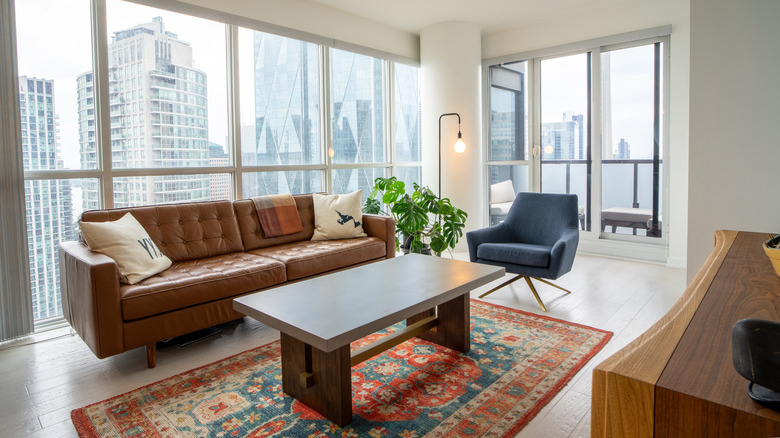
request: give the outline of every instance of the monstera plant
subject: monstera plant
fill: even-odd
[[[396,246],[407,252],[423,253],[427,246],[439,257],[443,251],[453,249],[463,234],[467,213],[453,206],[449,198],[440,198],[428,188],[414,183],[412,193],[406,194],[406,184],[395,177],[386,178],[380,177],[375,180],[375,184],[363,208],[363,213],[388,215],[393,217],[396,223]]]

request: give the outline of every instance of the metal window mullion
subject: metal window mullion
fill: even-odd
[[[355,169],[378,168],[392,168],[392,163],[387,162],[381,163],[377,163],[371,162],[369,163],[352,163],[336,164],[332,164],[328,167],[332,170],[349,169]]]
[[[204,175],[220,173],[229,173],[233,171],[233,167],[184,167],[180,168],[143,168],[121,169],[117,169],[112,172],[113,178],[130,177],[157,176],[169,176]]]
[[[393,167],[396,168],[409,168],[420,167],[422,166],[422,162],[417,161],[415,162],[399,162],[393,163]]]
[[[325,162],[324,181],[324,191],[328,193],[333,193],[331,169],[332,161],[329,152],[332,147],[332,136],[330,120],[331,116],[330,81],[330,67],[329,48],[320,44],[320,59],[321,73],[319,78],[320,82],[320,121],[321,143],[323,146],[320,151],[321,157],[321,162]]]
[[[97,166],[100,173],[100,182],[99,186],[100,198],[104,208],[113,208],[114,203],[113,196],[112,154],[110,120],[110,95],[108,70],[109,66],[108,57],[106,6],[106,0],[92,0],[91,5],[92,46],[93,70],[93,83],[95,118]]]
[[[298,164],[294,165],[265,165],[245,166],[241,169],[246,173],[269,172],[303,171],[307,171],[316,170],[323,171],[327,170],[327,166],[323,164],[315,164],[305,165]]]
[[[94,178],[98,179],[102,177],[103,172],[99,170],[29,170],[24,172],[24,180],[43,180],[66,179],[75,179]]]
[[[663,54],[662,90],[663,96],[662,130],[663,130],[661,150],[662,150],[662,157],[668,157],[671,138],[669,134],[670,94],[670,42],[670,38],[667,36],[661,39]],[[667,211],[666,219],[659,218],[662,229],[666,223],[665,231],[662,231],[661,238],[666,245],[668,255],[669,248],[668,246],[671,214],[669,215],[669,208],[670,196],[668,196],[671,177],[669,170],[669,161],[662,159],[663,165],[663,175],[665,175],[662,182],[663,186],[662,193],[666,194],[663,199],[662,213]]]
[[[488,164],[492,166],[508,166],[523,165],[527,165],[529,164],[531,160],[498,160],[496,161],[487,161]]]
[[[590,166],[590,198],[586,210],[587,214],[586,228],[598,236],[601,231],[601,223],[602,181],[603,131],[602,80],[601,48],[594,48],[591,53],[591,78],[590,85],[591,89],[590,116],[589,120],[590,130],[589,140],[590,144],[588,149]]]
[[[228,105],[228,146],[234,167],[229,171],[233,176],[232,180],[233,190],[233,199],[242,199],[244,195],[243,192],[243,166],[241,152],[241,125],[240,104],[239,41],[238,26],[228,24],[226,27],[226,32]]]
[[[491,111],[491,95],[492,79],[490,66],[482,64],[482,78],[487,78],[482,83],[483,108],[487,110],[482,110],[482,124],[483,128],[482,133],[483,137],[482,139],[484,147],[482,149],[482,165],[483,169],[482,176],[483,198],[484,200],[481,214],[483,218],[483,223],[490,224],[490,167],[491,165],[490,158],[492,127],[490,115]]]
[[[396,144],[395,139],[396,135],[395,122],[395,104],[394,100],[395,82],[395,66],[393,62],[385,60],[386,70],[386,95],[387,97],[385,107],[386,115],[385,119],[387,122],[385,139],[387,139],[385,147],[385,155],[392,165],[390,171],[390,176],[396,176],[396,164],[397,156],[395,148],[390,146]]]
[[[657,41],[654,45],[654,104],[653,137],[653,170],[652,193],[652,227],[654,232],[658,229],[659,215],[660,166],[661,130],[661,86],[661,43]]]
[[[600,61],[601,57],[599,49],[595,49],[588,52],[587,57],[587,74],[588,78],[587,103],[587,121],[585,141],[587,142],[586,149],[586,197],[585,204],[586,218],[585,229],[589,231],[592,229],[593,191],[593,165],[594,145],[600,144],[601,133],[601,89],[600,85],[601,81],[601,65]]]
[[[528,105],[530,109],[528,125],[531,132],[531,138],[532,150],[528,158],[532,164],[529,168],[529,187],[531,191],[536,192],[541,191],[541,58],[535,58],[531,62],[527,62],[529,81],[532,85],[532,90]]]

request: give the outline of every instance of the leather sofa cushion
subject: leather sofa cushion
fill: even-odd
[[[353,265],[385,257],[386,253],[386,243],[380,239],[372,237],[344,239],[325,241],[304,241],[250,251],[250,253],[274,259],[284,263],[287,268],[287,280],[294,280]]]
[[[520,243],[481,243],[477,249],[477,258],[486,260],[527,266],[540,267],[549,267],[550,259],[551,246]]]
[[[243,240],[244,250],[247,251],[300,241],[307,241],[311,239],[314,229],[314,221],[313,198],[311,194],[293,195],[301,222],[304,231],[287,235],[270,238],[266,238],[258,219],[254,202],[250,199],[238,200],[233,203],[235,208],[241,236]]]
[[[174,263],[169,269],[133,285],[120,285],[120,297],[123,319],[128,321],[233,296],[286,282],[285,265],[275,260],[248,253],[237,252],[198,260]]]
[[[243,251],[243,245],[233,204],[229,201],[211,201],[194,203],[157,205],[105,210],[84,211],[80,220],[93,222],[116,221],[130,211],[144,228],[159,249],[175,263]]]

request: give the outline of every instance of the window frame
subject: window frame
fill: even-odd
[[[601,53],[656,43],[662,43],[660,82],[660,93],[662,104],[658,111],[663,115],[659,128],[660,132],[662,157],[661,166],[662,177],[659,183],[659,190],[662,195],[660,211],[664,212],[664,219],[669,218],[669,157],[670,139],[669,132],[671,25],[621,34],[554,47],[483,60],[483,116],[483,143],[489,146],[491,139],[490,109],[491,97],[490,68],[497,65],[522,61],[526,62],[528,89],[526,95],[528,112],[527,117],[529,151],[526,160],[505,161],[491,160],[489,147],[485,147],[483,153],[484,169],[483,192],[486,201],[482,212],[484,223],[490,223],[489,201],[490,197],[490,166],[517,165],[527,165],[529,178],[528,185],[530,191],[541,191],[541,174],[541,84],[540,65],[542,60],[585,53],[590,55],[589,86],[589,136],[589,184],[590,198],[587,206],[589,231],[580,230],[581,246],[595,253],[619,256],[628,256],[654,261],[666,261],[666,250],[668,246],[669,220],[662,221],[662,237],[636,236],[601,232],[602,176],[602,118]]]
[[[333,171],[344,169],[382,168],[387,176],[396,174],[398,168],[421,166],[419,162],[395,163],[394,92],[396,87],[394,66],[399,62],[419,69],[419,61],[377,50],[335,40],[198,6],[167,0],[121,0],[131,3],[221,23],[225,26],[227,74],[226,78],[228,138],[225,147],[230,156],[230,163],[224,166],[206,167],[114,168],[112,163],[108,49],[107,0],[83,0],[89,2],[90,12],[93,88],[96,167],[92,169],[23,170],[22,182],[48,180],[76,180],[97,179],[100,208],[109,209],[115,206],[113,184],[115,179],[136,177],[229,174],[231,182],[230,200],[243,199],[243,175],[260,172],[306,171],[312,170],[321,171],[323,190],[333,193]],[[240,93],[238,35],[239,28],[269,33],[318,45],[320,68],[319,80],[321,164],[284,165],[243,166],[241,156]],[[380,59],[384,70],[383,115],[384,156],[381,162],[335,164],[326,152],[331,145],[330,119],[331,115],[329,53],[332,48]],[[35,321],[35,330],[54,327],[64,319],[56,317],[52,319]],[[11,55],[16,59],[18,50],[14,45]],[[20,125],[15,127],[20,134],[22,129]]]

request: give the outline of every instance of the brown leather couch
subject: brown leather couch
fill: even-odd
[[[233,298],[286,283],[395,257],[395,224],[390,217],[363,215],[363,227],[368,237],[327,241],[310,241],[315,226],[312,195],[295,195],[295,200],[304,230],[300,233],[265,239],[252,200],[202,202],[88,211],[83,213],[81,221],[114,221],[130,211],[144,227],[156,244],[174,263],[169,269],[133,285],[120,284],[116,262],[110,257],[93,252],[80,241],[62,242],[59,248],[61,287],[64,316],[98,358],[103,358],[140,347],[146,347],[149,368],[155,367],[157,342],[243,317],[232,305]]]

